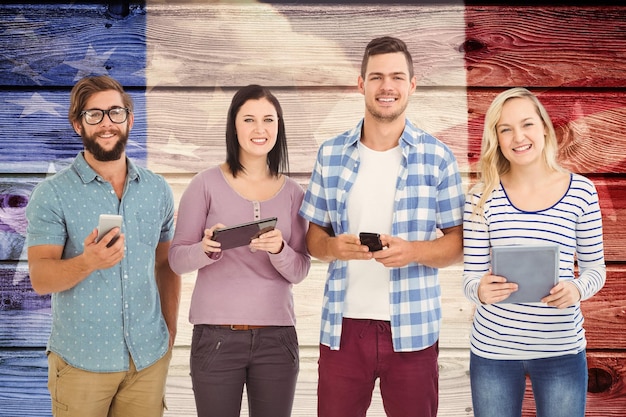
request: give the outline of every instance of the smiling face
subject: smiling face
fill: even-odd
[[[512,168],[516,166],[526,166],[539,163],[543,163],[542,155],[545,144],[545,138],[546,130],[543,122],[533,102],[526,98],[512,98],[505,102],[502,108],[501,115],[496,125],[496,131],[500,148],[503,155],[509,162]]]
[[[370,56],[366,69],[365,78],[360,76],[358,82],[359,91],[364,95],[367,113],[379,122],[392,122],[400,118],[404,118],[410,95],[415,91],[416,83],[415,77],[411,77],[406,59],[403,53],[395,52]]]
[[[278,131],[278,117],[276,109],[271,102],[264,98],[257,100],[248,100],[240,107],[235,119],[235,125],[238,141],[240,148],[240,157],[249,156],[261,156],[266,157],[276,143]]]
[[[93,156],[96,160],[104,162],[118,160],[124,155],[124,151],[128,140],[129,132],[132,128],[133,122],[133,114],[129,113],[126,121],[122,123],[113,123],[108,115],[104,115],[102,121],[95,125],[90,125],[85,122],[83,117],[73,122],[74,129],[81,137],[84,145],[85,151]],[[107,110],[117,107],[125,107],[120,93],[113,90],[107,90],[95,93],[86,101],[84,110],[96,109]]]

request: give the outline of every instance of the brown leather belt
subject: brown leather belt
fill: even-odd
[[[271,327],[273,326],[259,325],[218,325],[215,327],[226,328],[235,331],[246,330],[250,330],[264,328]]]

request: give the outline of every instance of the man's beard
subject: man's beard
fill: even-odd
[[[97,143],[95,134],[91,136],[87,136],[83,131],[81,134],[82,141],[85,149],[93,155],[95,159],[102,162],[115,161],[120,159],[125,149],[128,139],[128,132],[119,132],[119,138],[112,150],[107,151]]]
[[[408,106],[408,103],[405,103],[403,107],[391,113],[384,113],[380,112],[373,106],[366,103],[366,108],[368,112],[375,119],[380,122],[392,122],[398,119],[406,110]]]

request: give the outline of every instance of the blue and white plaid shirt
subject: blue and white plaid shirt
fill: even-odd
[[[435,240],[437,236],[437,230],[461,225],[463,219],[464,193],[455,157],[447,146],[429,134],[417,128],[407,118],[403,133],[399,141],[403,154],[401,171],[397,180],[392,229],[392,235],[411,241]],[[423,350],[438,341],[441,317],[440,289],[437,269],[413,262],[402,268],[390,268],[390,309],[393,345],[396,352]],[[327,141],[321,145],[300,212],[304,218],[324,228],[331,227],[336,236],[348,232],[347,198],[358,172],[359,162],[358,143],[361,135],[363,119],[355,128]],[[336,260],[330,263],[324,293],[320,342],[334,350],[339,350],[347,277],[347,261]]]

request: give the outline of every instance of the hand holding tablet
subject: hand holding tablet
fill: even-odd
[[[517,303],[540,302],[559,281],[559,247],[555,245],[513,245],[509,246],[498,246],[492,247],[492,274],[505,277],[507,281],[518,284],[518,290],[510,294],[508,298],[496,303]]]
[[[212,240],[222,243],[220,249],[225,250],[248,245],[250,244],[251,240],[256,238],[262,234],[274,229],[278,219],[274,217],[263,219],[228,227],[215,229],[213,233]]]

